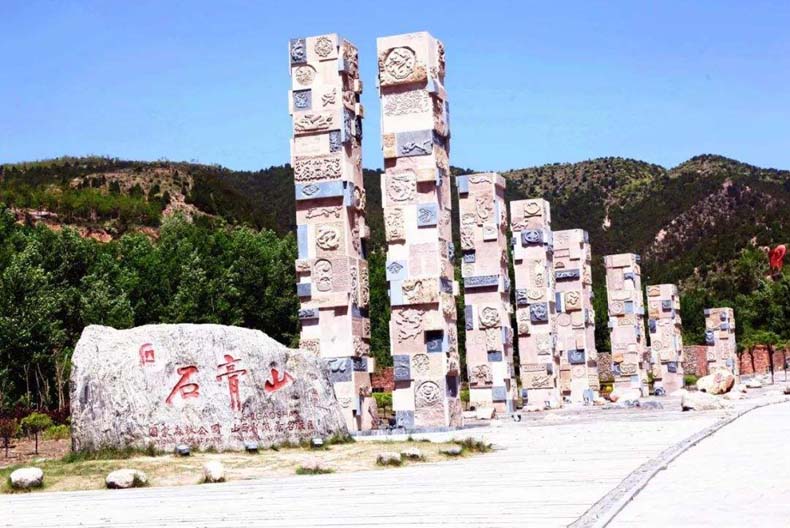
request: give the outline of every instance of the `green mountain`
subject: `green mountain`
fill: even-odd
[[[222,167],[164,161],[142,162],[93,157],[0,165],[0,406],[37,404],[64,409],[70,354],[85,324],[105,324],[119,328],[159,322],[208,322],[256,327],[287,344],[296,345],[298,333],[294,268],[294,200],[291,168],[286,165],[253,172],[233,171]],[[556,164],[507,172],[508,199],[543,197],[552,203],[553,229],[583,228],[589,232],[595,258],[593,265],[598,349],[609,349],[602,255],[631,251],[643,255],[643,283],[677,282],[681,288],[684,337],[689,344],[702,342],[703,308],[722,304],[735,307],[739,343],[749,346],[757,343],[790,344],[790,268],[775,280],[766,280],[767,261],[759,246],[790,242],[790,172],[755,167],[722,157],[705,154],[671,169],[627,159],[605,158],[570,164]],[[387,324],[389,310],[384,267],[380,172],[364,171],[371,239],[371,350],[380,366],[390,363]],[[460,350],[463,355],[463,324],[459,325]]]
[[[589,232],[595,255],[623,252],[641,253],[645,282],[680,282],[693,277],[703,277],[737,256],[743,247],[790,240],[790,171],[760,168],[719,156],[702,154],[671,169],[631,159],[603,158],[569,164],[553,164],[502,173],[509,181],[508,200],[541,196],[551,202],[554,229],[583,228]],[[156,228],[162,217],[178,211],[206,222],[222,219],[230,224],[246,224],[283,233],[294,230],[294,205],[291,166],[278,166],[253,172],[228,170],[224,167],[163,161],[139,162],[105,158],[61,158],[56,160],[0,166],[0,199],[16,209],[18,216],[38,221],[76,225],[93,232],[104,232],[112,237],[142,226]],[[383,239],[379,171],[364,171],[373,248],[383,247]]]

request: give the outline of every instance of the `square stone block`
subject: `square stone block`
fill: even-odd
[[[579,269],[563,269],[555,271],[555,281],[568,281],[579,280],[581,276]]]
[[[407,381],[411,379],[411,356],[404,354],[402,355],[393,355],[393,376],[395,381]]]
[[[517,288],[515,291],[516,306],[526,306],[529,304],[528,289],[521,289]]]
[[[395,423],[396,427],[400,428],[409,429],[414,429],[415,425],[414,415],[414,411],[409,410],[405,411],[400,410],[395,412]]]
[[[502,362],[503,360],[503,355],[502,351],[487,351],[488,361],[491,362]]]
[[[521,231],[521,242],[522,246],[539,245],[543,244],[545,240],[544,232],[541,230],[530,229]]]
[[[465,305],[464,310],[465,330],[474,330],[474,307],[471,305]]]
[[[574,349],[576,350],[568,350],[568,360],[571,365],[582,365],[586,363],[585,352],[584,350]]]
[[[499,275],[486,275],[484,276],[478,276],[468,277],[464,279],[464,285],[465,289],[479,288],[492,287],[499,287]]]
[[[425,339],[426,351],[430,353],[440,353],[445,351],[444,344],[444,332],[441,330],[430,330],[425,332]]]
[[[352,357],[353,365],[353,370],[357,372],[368,372],[368,357],[364,356],[360,357]]]
[[[432,204],[419,204],[416,209],[417,219],[417,227],[432,227],[437,225],[438,219],[438,205],[434,203]]]
[[[530,323],[547,323],[549,319],[549,307],[548,303],[537,303],[529,305],[530,311]]]
[[[408,278],[408,272],[407,261],[403,260],[396,260],[390,261],[386,264],[386,277],[387,281],[401,281]]]
[[[332,383],[352,381],[353,367],[353,363],[351,358],[333,358],[327,360],[330,372],[330,379]]]
[[[303,308],[298,311],[298,316],[299,320],[319,319],[319,312],[318,308]]]
[[[456,183],[459,195],[468,194],[469,190],[469,181],[467,176],[456,176]]]

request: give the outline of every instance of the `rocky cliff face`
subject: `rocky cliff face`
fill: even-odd
[[[175,325],[151,325],[125,330],[96,326],[86,327],[74,352],[71,380],[72,447],[77,450],[134,447],[170,451],[182,443],[202,449],[243,450],[246,442],[256,442],[262,447],[286,443],[296,443],[313,438],[347,434],[347,429],[329,380],[329,372],[320,359],[300,350],[289,349],[258,331],[228,326],[179,324]]]

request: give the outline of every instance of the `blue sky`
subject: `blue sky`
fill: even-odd
[[[426,30],[444,41],[447,51],[447,86],[452,112],[452,164],[482,170],[504,170],[554,162],[570,162],[603,156],[623,156],[673,166],[699,153],[717,153],[758,165],[790,170],[790,2],[664,1],[488,2],[387,0],[371,2],[130,1],[0,1],[0,162],[40,159],[62,155],[100,154],[130,159],[197,160],[243,170],[288,162],[290,122],[287,110],[288,70],[287,39],[336,31],[359,46],[366,108],[364,154],[365,167],[381,167],[375,49],[376,36]]]

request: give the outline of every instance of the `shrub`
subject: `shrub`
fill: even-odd
[[[477,452],[482,453],[486,453],[492,450],[492,445],[489,443],[469,437],[462,440],[457,440],[453,442],[462,447],[466,451]]]
[[[460,392],[460,398],[462,402],[468,404],[470,401],[470,392],[468,388],[466,389],[461,389]]]
[[[43,431],[43,438],[46,440],[62,440],[70,438],[70,427],[67,425],[54,425]]]
[[[685,374],[683,380],[684,378],[684,386],[689,386],[696,385],[697,379],[698,381],[698,376],[697,376],[693,374]]]
[[[392,392],[376,392],[372,394],[376,401],[377,406],[381,409],[392,409]]]
[[[308,467],[298,466],[295,471],[297,475],[310,475],[327,474],[334,473],[334,469],[321,467],[321,466],[312,467]]]
[[[5,451],[5,457],[8,458],[8,452],[11,438],[17,434],[18,428],[18,423],[16,419],[10,418],[0,418],[0,436],[3,440],[3,444]]]
[[[52,426],[53,422],[51,418],[48,415],[36,412],[34,412],[21,420],[20,425],[21,429],[27,434],[33,434],[35,438],[35,454],[38,454],[38,443],[39,433]]]

